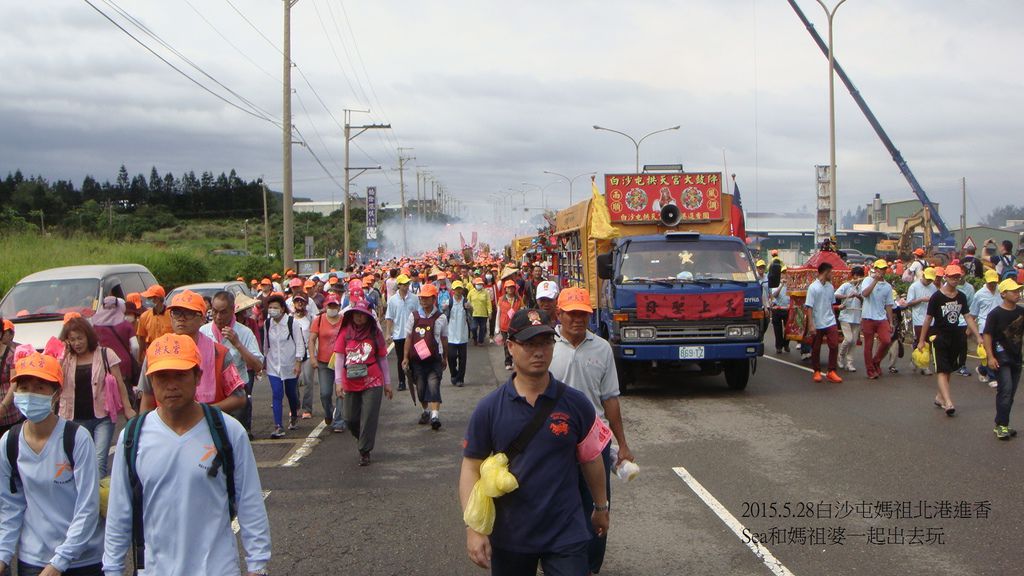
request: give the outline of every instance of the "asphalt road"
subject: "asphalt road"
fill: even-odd
[[[794,355],[761,360],[746,392],[729,391],[722,377],[694,377],[683,374],[654,374],[622,400],[627,433],[642,473],[629,485],[614,478],[612,525],[604,575],[722,574],[749,575],[894,574],[985,575],[1019,574],[1024,557],[1019,527],[1023,518],[1024,438],[1002,443],[993,438],[994,391],[974,378],[954,377],[955,418],[933,407],[934,378],[910,375],[909,357],[902,362],[903,373],[868,382],[860,370],[841,384],[815,384]],[[485,574],[466,559],[463,528],[456,490],[463,432],[474,404],[507,376],[497,347],[470,348],[467,387],[456,389],[445,380],[441,431],[417,425],[419,411],[404,392],[385,404],[373,464],[360,469],[353,437],[324,432],[293,468],[279,465],[295,454],[319,420],[307,420],[284,441],[255,443],[273,535],[272,574],[441,575]],[[765,535],[763,551],[776,560],[770,568],[707,504],[714,499],[742,528]],[[265,440],[271,430],[268,387],[257,386],[256,433]],[[676,471],[681,466],[704,490],[693,490]]]

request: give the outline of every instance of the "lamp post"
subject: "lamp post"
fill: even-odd
[[[592,176],[596,174],[595,172],[590,172],[584,173],[571,177],[552,171],[544,170],[543,173],[557,176],[564,179],[568,182],[569,186],[569,205],[571,206],[573,203],[573,188],[574,180],[580,177],[585,176]]]
[[[639,148],[641,143],[647,138],[655,134],[668,131],[681,129],[680,125],[662,129],[651,132],[645,135],[638,140],[623,132],[616,130],[596,125],[592,126],[596,130],[603,130],[619,134],[626,137],[633,142],[636,149],[636,169],[635,173],[640,174],[639,161]]]
[[[847,0],[841,0],[830,10],[823,0],[816,0],[828,16],[828,45],[829,67],[829,105],[830,127],[830,170],[829,175],[830,197],[830,222],[832,235],[836,235],[837,225],[837,197],[836,174],[835,106],[834,85],[834,60],[833,37],[833,23],[834,17],[839,8]]]

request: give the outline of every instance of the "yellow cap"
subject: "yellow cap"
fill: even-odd
[[[929,280],[936,280],[936,272],[934,268],[930,267],[923,270],[923,277]]]
[[[756,267],[765,267],[766,265],[765,261],[760,259],[756,261]]]
[[[1001,293],[1009,291],[1018,291],[1023,287],[1012,278],[1008,278],[999,283],[998,287],[998,291]]]
[[[405,274],[401,274],[396,278],[396,282],[399,284],[407,284],[410,282],[410,278],[406,275]]]
[[[874,262],[873,267],[877,269],[887,269],[888,267],[888,263],[883,259],[878,259]]]
[[[465,289],[465,287],[462,281],[457,280],[452,283],[452,290],[458,289],[461,288]]]
[[[992,283],[999,282],[999,274],[994,270],[985,270],[984,279],[985,283]]]

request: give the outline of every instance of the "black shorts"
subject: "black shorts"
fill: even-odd
[[[936,373],[949,374],[955,372],[966,364],[967,338],[965,331],[960,330],[938,332],[933,344],[933,356]]]

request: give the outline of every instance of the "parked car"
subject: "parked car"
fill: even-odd
[[[877,257],[871,254],[866,254],[856,249],[844,249],[840,248],[838,251],[845,254],[846,262],[852,265],[863,265],[868,260],[875,261]]]
[[[212,282],[192,284],[178,287],[168,293],[165,301],[168,305],[175,296],[186,290],[198,293],[206,299],[212,299],[213,295],[220,291],[227,291],[232,293],[236,296],[240,294],[250,295],[250,291],[244,283],[237,281],[229,281],[225,282]]]
[[[58,336],[62,328],[64,315],[69,312],[78,312],[84,317],[92,317],[104,297],[111,295],[124,298],[126,294],[143,291],[157,281],[153,275],[145,266],[134,264],[114,265],[91,265],[54,268],[31,274],[23,278],[8,292],[0,303],[0,316],[15,324],[16,340],[41,350],[50,337]]]

